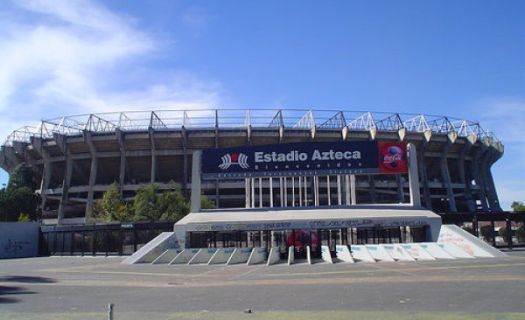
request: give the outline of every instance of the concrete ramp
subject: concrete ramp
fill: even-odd
[[[252,250],[252,248],[235,248],[235,249],[231,256],[228,260],[226,264],[227,265],[231,265],[235,264],[246,263],[248,260],[251,254]]]
[[[448,253],[436,243],[421,243],[420,246],[424,249],[431,255],[435,258],[438,259],[455,259],[455,257],[454,257]]]
[[[306,252],[306,255],[307,263],[311,265],[312,264],[311,251],[310,246],[307,245],[305,248]]]
[[[455,258],[465,258],[470,259],[474,258],[473,256],[464,251],[456,245],[452,243],[443,243],[438,245],[443,249],[449,254]]]
[[[295,251],[293,246],[290,246],[288,250],[288,259],[287,264],[289,265],[294,264],[295,260],[295,254],[294,256]]]
[[[216,264],[226,264],[228,260],[234,252],[235,248],[219,248],[221,249],[217,249],[213,256],[211,258],[208,263],[209,265]]]
[[[378,261],[385,262],[393,262],[395,261],[389,254],[385,249],[385,248],[379,245],[366,245],[366,247],[373,258]]]
[[[362,262],[375,263],[376,261],[372,256],[367,249],[368,248],[364,245],[352,245],[351,248],[352,257],[359,262]]]
[[[491,246],[468,232],[455,225],[442,225],[438,239],[438,243],[442,244],[447,243],[452,243],[468,254],[475,257],[506,257],[507,255],[499,250]]]
[[[409,255],[413,257],[416,260],[424,261],[427,260],[436,260],[435,258],[417,243],[412,243],[408,244],[402,244],[401,247],[407,251]]]
[[[267,250],[266,248],[258,247],[254,247],[248,259],[247,264],[247,265],[251,265],[264,263],[267,259],[267,254],[268,256]]]
[[[348,246],[346,245],[336,245],[336,254],[337,260],[344,262],[355,263],[354,258],[353,260],[352,255]]]
[[[194,257],[192,256],[196,255],[199,251],[201,249],[195,248],[191,249],[185,249],[182,251],[169,263],[170,265],[175,264],[186,264]]]
[[[179,254],[182,250],[180,249],[168,249],[152,262],[151,264],[167,264],[175,258],[175,256]]]
[[[382,245],[381,245],[395,261],[415,261],[415,259],[411,256],[408,253],[403,247],[397,244],[384,244]]]
[[[188,262],[188,264],[208,264],[208,263],[217,250],[218,249],[212,248],[201,248]]]
[[[322,245],[321,248],[321,254],[322,260],[330,264],[332,264],[334,263],[332,258],[331,253],[328,246],[324,245]]]
[[[168,249],[171,248],[177,248],[178,244],[175,237],[174,232],[163,232],[156,237],[138,250],[130,256],[125,259],[120,263],[124,264],[147,263],[151,263]]]
[[[280,260],[280,255],[279,248],[277,247],[272,247],[268,256],[267,264],[266,265],[268,266],[279,263],[281,259]]]

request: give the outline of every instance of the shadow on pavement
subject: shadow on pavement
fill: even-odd
[[[10,286],[0,286],[0,304],[9,303],[15,303],[20,301],[21,300],[13,297],[11,296],[15,295],[34,294],[37,292],[35,292],[26,290],[26,289],[22,287]]]
[[[52,283],[56,282],[54,279],[45,277],[25,276],[7,276],[3,277],[0,277],[0,282],[13,282],[32,283]]]
[[[38,293],[33,291],[29,291],[25,288],[20,286],[8,286],[0,285],[0,304],[13,303],[19,302],[22,300],[16,297],[16,296],[28,294],[33,294]],[[44,277],[20,276],[7,276],[3,277],[0,277],[0,282],[8,282],[31,283],[50,283],[57,282],[53,279]]]

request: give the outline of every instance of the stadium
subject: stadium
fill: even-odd
[[[203,149],[296,142],[359,141],[401,141],[415,144],[418,152],[421,202],[425,208],[438,212],[501,211],[490,168],[503,155],[503,144],[476,122],[436,116],[340,111],[258,110],[219,110],[200,111],[172,111],[126,112],[70,116],[42,121],[38,127],[24,127],[10,134],[3,145],[0,154],[0,166],[9,173],[22,162],[31,167],[41,188],[37,191],[42,197],[41,207],[44,219],[59,219],[61,223],[89,219],[93,201],[100,197],[110,183],[118,182],[126,198],[131,199],[141,184],[153,182],[163,186],[172,181],[178,182],[187,193],[191,185],[191,158],[194,150]],[[382,177],[364,174],[356,176],[356,203],[404,203],[408,198],[406,176]],[[202,185],[204,193],[220,207],[245,207],[245,180],[209,181]],[[337,196],[335,191],[329,196],[325,192],[320,194],[320,201],[325,204]],[[331,179],[331,189],[336,189],[336,179]],[[326,185],[326,178],[319,183]]]
[[[438,213],[501,211],[490,168],[503,155],[503,144],[477,122],[441,116],[332,110],[215,110],[187,110],[135,111],[80,115],[44,120],[37,127],[23,127],[9,135],[0,152],[0,166],[8,172],[21,165],[30,167],[40,188],[42,223],[56,225],[93,223],[93,206],[112,183],[117,182],[125,199],[131,201],[139,187],[153,182],[161,189],[169,189],[175,181],[187,196],[192,198],[192,213],[179,222],[186,227],[180,243],[186,247],[229,247],[270,246],[269,242],[294,243],[299,236],[310,242],[369,243],[435,241],[441,223]],[[196,203],[202,193],[215,204],[216,210],[195,215],[201,209]],[[378,151],[383,162],[377,165]],[[432,226],[437,217],[439,226]]]

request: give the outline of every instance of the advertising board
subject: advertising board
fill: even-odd
[[[250,146],[203,150],[201,173],[204,179],[225,178],[260,177],[285,176],[307,176],[348,174],[407,173],[406,144],[395,142],[358,141],[339,141],[337,142],[316,142],[280,144],[256,146]]]

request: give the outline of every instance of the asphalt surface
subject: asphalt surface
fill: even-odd
[[[115,319],[281,319],[285,317],[289,319],[376,319],[380,318],[401,319],[525,319],[525,252],[511,253],[508,258],[414,262],[335,264],[256,266],[205,266],[121,265],[122,258],[110,257],[58,257],[0,260],[0,319],[107,319],[105,310],[108,303],[114,303]]]

